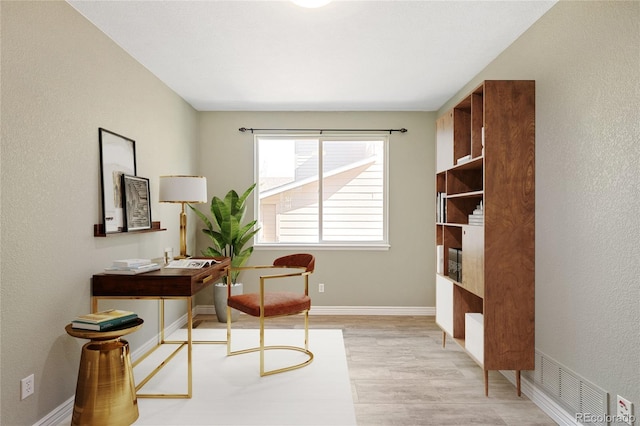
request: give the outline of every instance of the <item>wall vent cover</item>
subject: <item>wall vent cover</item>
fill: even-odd
[[[588,381],[557,362],[550,357],[536,350],[535,357],[535,371],[522,371],[523,375],[536,384],[550,397],[570,412],[578,422],[588,424],[580,419],[589,419],[589,425],[607,425],[608,411],[608,393]],[[599,422],[593,420],[601,420]]]

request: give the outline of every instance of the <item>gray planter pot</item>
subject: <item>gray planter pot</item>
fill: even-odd
[[[219,322],[227,323],[227,284],[218,283],[214,285],[214,305],[217,318]],[[231,292],[232,295],[236,295],[243,294],[243,283],[237,283],[232,285]],[[240,312],[232,308],[231,315],[231,320],[232,322],[237,320]]]

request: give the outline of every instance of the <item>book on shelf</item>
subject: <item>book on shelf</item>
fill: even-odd
[[[444,272],[444,246],[442,245],[437,245],[437,251],[436,249],[437,255],[437,262],[436,264],[437,268],[436,272],[439,274],[443,274]]]
[[[446,223],[446,193],[438,192],[436,200],[436,223]]]
[[[110,310],[77,316],[71,323],[73,328],[97,331],[106,331],[134,321],[138,319],[138,315],[134,312],[121,310],[112,309]]]
[[[216,260],[208,258],[206,259],[188,258],[186,259],[179,259],[170,261],[166,268],[173,268],[194,269],[198,269],[208,267],[220,262]]]
[[[462,278],[462,248],[449,248],[448,271],[448,276],[452,279],[456,281],[461,282]]]
[[[112,330],[118,327],[124,326],[127,324],[135,322],[138,318],[136,314],[136,316],[132,318],[125,318],[117,320],[109,321],[104,323],[96,324],[89,323],[85,323],[78,321],[72,321],[72,328],[79,329],[94,331],[107,331]]]

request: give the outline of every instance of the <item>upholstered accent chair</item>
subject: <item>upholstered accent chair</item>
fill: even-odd
[[[227,322],[227,356],[243,354],[251,352],[260,352],[260,375],[264,376],[284,372],[303,367],[311,363],[313,359],[313,354],[308,347],[308,319],[311,302],[309,295],[309,275],[315,270],[315,258],[312,254],[300,253],[277,258],[271,265],[246,266],[238,268],[231,268],[227,276],[228,281]],[[265,319],[270,318],[290,315],[303,314],[304,318],[304,347],[294,346],[265,346]],[[231,351],[231,312],[232,308],[259,319],[259,346],[246,349]],[[245,269],[269,269],[266,275],[260,275],[259,292],[236,295],[230,295],[231,282],[231,272]],[[306,360],[298,364],[265,371],[265,351],[274,349],[299,351],[307,355]],[[289,291],[268,291],[268,282],[285,278],[294,287]],[[291,282],[291,277],[301,277],[301,282]]]

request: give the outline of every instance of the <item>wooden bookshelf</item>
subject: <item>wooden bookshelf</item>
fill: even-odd
[[[443,274],[436,275],[436,321],[443,331],[443,348],[448,334],[464,348],[467,336],[473,340],[473,350],[468,349],[469,355],[484,369],[485,391],[488,396],[488,370],[516,370],[517,391],[520,396],[520,370],[534,370],[535,320],[535,81],[485,81],[436,122],[436,192],[442,194],[447,211],[443,218],[437,215],[436,244],[443,246]],[[462,249],[462,279],[458,281],[448,276],[449,248]],[[474,320],[472,333],[483,333],[466,336],[465,320]],[[482,203],[482,219],[469,219],[469,215],[478,211]],[[480,314],[466,318],[467,313]]]

